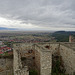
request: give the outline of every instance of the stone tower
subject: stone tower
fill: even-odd
[[[72,36],[70,34],[69,39],[70,44],[72,41]]]

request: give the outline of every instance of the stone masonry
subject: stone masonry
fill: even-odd
[[[46,42],[42,43],[36,43],[38,44],[34,43],[16,43],[13,45],[14,49],[13,48],[14,56],[14,64],[13,62],[14,68],[14,75],[29,75],[29,71],[27,67],[28,66],[24,66],[23,68],[21,60],[21,55],[24,55],[24,51],[25,52],[29,50],[33,50],[34,51],[34,55],[29,57],[31,57],[31,58],[35,57],[34,62],[35,60],[35,65],[34,66],[38,73],[38,75],[51,75],[52,65],[52,55],[58,55],[62,56],[63,63],[66,71],[66,74],[73,75],[75,72],[75,43],[70,43],[66,42],[60,43],[62,42],[50,43],[51,42],[45,43]]]

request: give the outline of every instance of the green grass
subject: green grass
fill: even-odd
[[[37,71],[35,70],[30,70],[29,73],[29,75],[38,75]]]

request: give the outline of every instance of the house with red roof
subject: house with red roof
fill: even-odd
[[[2,47],[4,46],[0,47],[0,54],[4,54],[3,53],[12,51],[12,48],[6,46]]]

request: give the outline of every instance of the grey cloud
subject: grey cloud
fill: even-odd
[[[41,26],[45,26],[43,27],[48,26],[48,27],[52,26],[55,27],[53,26],[58,27],[66,27],[64,26],[68,27],[67,26],[71,28],[72,26],[74,29],[75,25],[75,13],[74,15],[75,11],[75,7],[74,9],[75,5],[75,0],[0,0],[0,16],[8,18],[13,19],[21,20],[23,24],[24,23],[31,23],[35,25]]]

